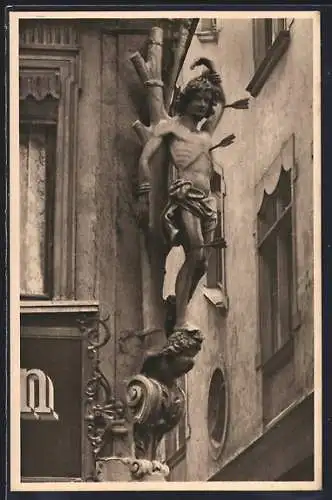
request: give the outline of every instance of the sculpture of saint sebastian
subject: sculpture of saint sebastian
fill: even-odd
[[[187,315],[187,306],[200,280],[206,271],[207,257],[207,250],[213,239],[217,221],[217,211],[214,199],[211,195],[210,179],[213,173],[213,163],[211,155],[212,143],[212,135],[223,114],[226,103],[220,77],[211,61],[201,57],[192,67],[204,65],[208,68],[202,75],[191,80],[180,94],[177,103],[175,116],[162,120],[154,127],[153,134],[147,142],[142,152],[139,164],[140,184],[138,189],[139,201],[139,216],[147,223],[149,211],[150,171],[149,162],[163,141],[167,142],[171,162],[177,174],[177,178],[169,187],[169,199],[162,216],[162,229],[169,247],[182,245],[185,255],[185,260],[177,276],[175,285],[176,319],[174,331],[187,331],[198,330],[190,324]],[[234,136],[230,136],[228,141],[221,145],[225,146],[233,142]]]

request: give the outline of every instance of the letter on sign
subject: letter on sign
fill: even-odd
[[[21,369],[21,418],[25,419],[46,420],[59,420],[59,416],[54,410],[54,388],[52,380],[41,369]]]

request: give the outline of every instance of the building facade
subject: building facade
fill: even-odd
[[[152,27],[162,27],[164,37],[162,71],[169,103],[174,84],[192,35],[192,20],[143,19],[63,20],[24,19],[19,24],[20,224],[21,407],[21,476],[23,481],[96,481],[95,453],[100,452],[100,437],[110,432],[109,436],[117,435],[117,439],[107,439],[102,455],[132,456],[130,429],[122,410],[126,380],[138,371],[146,345],[136,333],[144,329],[142,286],[140,232],[136,215],[135,198],[137,166],[141,145],[131,125],[139,119],[148,126],[148,108],[145,92],[130,58],[136,51],[146,56],[146,43]],[[94,404],[104,404],[103,423],[94,425],[97,411]],[[114,480],[121,478],[112,467],[103,478]]]
[[[112,439],[105,439],[104,457],[132,455],[132,437],[124,403],[125,382],[139,371],[143,355],[149,347],[164,340],[156,330],[164,324],[154,285],[164,280],[163,269],[148,271],[136,214],[134,192],[141,146],[131,126],[138,118],[148,126],[145,93],[128,58],[137,51],[143,51],[152,26],[159,25],[164,29],[163,75],[169,105],[175,85],[181,86],[192,77],[191,62],[202,55],[213,59],[222,76],[227,103],[251,95],[248,111],[226,110],[214,137],[216,143],[233,132],[237,140],[227,148],[214,149],[215,169],[211,187],[219,205],[219,235],[226,238],[227,249],[212,249],[208,270],[194,296],[190,313],[206,337],[193,369],[179,381],[187,395],[186,412],[179,425],[164,438],[157,453],[170,466],[170,481],[313,480],[314,433],[313,184],[313,22],[309,19],[207,19],[186,23],[180,44],[181,23],[164,19],[28,22],[20,23],[20,148],[21,392],[21,476],[23,481],[86,481],[98,479],[94,454],[108,428],[90,426],[96,400],[107,404]],[[167,256],[163,298],[173,293],[175,275],[183,257],[179,249]],[[111,462],[100,470],[99,480],[126,480],[124,469]]]
[[[191,306],[192,317],[207,336],[194,368],[187,376],[190,437],[186,441],[186,459],[172,470],[173,480],[246,481],[312,481],[314,477],[314,396],[313,204],[313,19],[247,19],[204,19],[198,26],[185,61],[178,83],[182,85],[194,75],[189,65],[200,56],[211,57],[220,72],[228,104],[246,96],[250,97],[248,111],[226,110],[213,138],[216,144],[225,136],[234,133],[236,137],[234,144],[214,151],[216,173],[211,189],[216,193],[221,217],[219,231],[226,238],[227,248],[223,250],[212,249],[206,278],[202,279]],[[172,278],[183,256],[178,249],[168,258],[168,287],[173,287]]]

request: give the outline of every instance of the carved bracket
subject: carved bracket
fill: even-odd
[[[185,393],[175,381],[169,385],[147,376],[140,374],[131,378],[127,386],[127,404],[133,415],[134,427],[135,456],[140,459],[155,460],[157,447],[164,434],[168,432],[177,425],[184,413],[185,409]]]
[[[173,330],[174,320],[174,302],[171,297],[166,302],[167,311],[165,329],[168,338],[164,346],[154,351],[147,352],[141,368],[140,374],[134,376],[127,382],[127,404],[132,416],[136,459],[147,459],[151,461],[155,459],[157,448],[163,436],[178,424],[185,411],[186,395],[176,380],[191,369],[194,364],[194,358],[201,348],[203,337],[199,330],[188,331]]]

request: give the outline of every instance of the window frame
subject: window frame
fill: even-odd
[[[254,73],[246,89],[250,93],[252,97],[257,97],[262,89],[265,83],[276,66],[278,62],[286,52],[291,41],[290,32],[290,28],[292,23],[288,24],[288,18],[259,18],[253,19],[252,26],[253,53],[254,67]],[[282,21],[282,27],[273,36],[273,21]],[[271,40],[267,42],[266,37],[267,23],[271,21]]]
[[[282,305],[282,297],[285,286],[289,287],[289,280],[286,284],[281,254],[281,247],[285,245],[286,237],[292,234],[292,223],[291,218],[293,207],[292,198],[286,208],[280,208],[279,185],[282,176],[286,175],[282,169],[275,191],[269,196],[264,197],[263,203],[271,204],[275,202],[276,208],[275,219],[261,236],[258,229],[258,236],[257,247],[259,258],[259,286],[260,296],[259,300],[260,314],[260,327],[262,340],[263,354],[263,359],[266,360],[274,356],[284,345],[288,341],[292,331],[291,322],[291,314],[288,319],[283,321],[285,315],[285,311]],[[275,299],[271,295],[273,291],[266,290],[266,280],[271,281],[271,274],[276,274],[275,279]],[[292,255],[287,254],[286,261],[286,268],[291,260],[291,275],[293,270]],[[269,326],[266,325],[266,320],[261,318],[269,317]],[[292,301],[291,293],[287,292],[287,298]],[[259,226],[261,216],[258,216]],[[271,260],[270,251],[274,258]],[[271,243],[274,247],[270,249]],[[272,301],[276,299],[276,304]],[[269,334],[265,333],[269,330]]]
[[[46,26],[44,32],[46,38],[34,44],[29,39],[28,43],[23,40],[19,53],[19,75],[22,80],[29,78],[33,80],[33,72],[41,76],[49,77],[59,75],[60,91],[58,98],[58,107],[55,179],[54,210],[54,244],[52,254],[52,293],[47,296],[39,296],[21,295],[22,300],[35,300],[39,298],[45,300],[73,299],[75,294],[75,192],[77,145],[77,124],[78,98],[80,87],[80,59],[79,46],[61,45],[51,45],[46,43],[48,33],[52,31],[52,27]],[[31,84],[26,85],[24,93],[20,95],[20,102],[24,102],[28,98],[42,101],[53,90],[42,88],[43,78],[36,79]],[[61,26],[57,28],[61,32]],[[31,26],[27,31],[31,32]]]
[[[266,375],[270,375],[281,368],[292,358],[294,349],[293,342],[293,338],[294,332],[300,327],[300,315],[298,307],[297,278],[297,255],[296,246],[297,242],[296,233],[296,207],[295,184],[297,177],[297,171],[295,159],[295,137],[294,133],[284,144],[278,156],[256,186],[256,236],[257,274],[257,292],[259,345],[256,363],[256,369],[262,369]],[[292,278],[290,291],[289,291],[291,303],[289,330],[283,341],[279,347],[273,351],[268,349],[267,344],[272,346],[273,342],[272,338],[267,339],[268,333],[271,337],[273,332],[267,331],[262,327],[261,316],[262,313],[261,304],[264,293],[262,295],[261,268],[262,257],[260,254],[260,249],[264,244],[274,230],[278,230],[278,226],[283,223],[285,217],[290,217],[291,232],[290,232],[292,249],[291,250],[291,268]],[[266,197],[274,195],[279,183],[280,178],[283,170],[289,172],[290,180],[290,202],[279,217],[261,239],[259,231],[259,213]]]
[[[219,364],[216,366],[214,366],[210,373],[208,392],[207,403],[207,416],[206,416],[208,436],[209,440],[209,447],[212,458],[215,460],[219,459],[226,442],[229,420],[229,390],[228,381],[226,375],[226,370],[224,364]],[[211,398],[211,394],[212,384],[215,380],[218,373],[222,374],[221,375],[222,383],[219,387],[220,393],[223,389],[224,397],[224,417],[223,426],[221,434],[221,439],[217,440],[210,434],[212,434],[210,426],[211,422],[211,418],[210,414],[211,410],[211,406],[208,404],[215,398]]]
[[[224,248],[217,247],[210,250],[216,254],[212,261],[210,254],[207,265],[206,282],[203,289],[204,296],[216,307],[225,313],[228,309],[228,300],[226,282],[226,249]],[[224,179],[223,169],[220,167],[214,172],[214,176],[218,176],[219,178],[217,182],[211,182],[211,194],[215,199],[217,207],[218,219],[218,232],[220,232],[220,237],[225,238],[225,205],[226,187]]]

